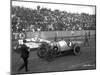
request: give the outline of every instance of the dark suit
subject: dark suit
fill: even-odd
[[[25,67],[25,71],[28,71],[28,61],[29,53],[28,49],[30,49],[24,44],[22,45],[21,46],[21,50],[20,48],[21,52],[21,58],[22,58],[24,62],[20,68],[18,69],[20,70]]]
[[[85,34],[85,37],[84,46],[87,46],[85,45],[89,46],[88,36],[86,32]]]

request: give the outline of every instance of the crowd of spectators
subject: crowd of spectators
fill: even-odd
[[[96,15],[92,15],[84,13],[79,14],[77,13],[69,13],[66,11],[62,11],[55,9],[57,10],[53,10],[46,8],[42,8],[39,6],[38,5],[36,9],[32,9],[23,7],[16,6],[12,6],[11,18],[12,20],[12,31],[14,32],[18,32],[33,31],[31,32],[40,31],[50,31],[61,30],[65,31],[70,30],[93,30],[97,27],[96,26],[95,22],[96,18],[95,19]]]

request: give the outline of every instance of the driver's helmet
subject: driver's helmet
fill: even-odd
[[[72,46],[73,45],[71,40],[69,38],[68,40],[68,46]]]

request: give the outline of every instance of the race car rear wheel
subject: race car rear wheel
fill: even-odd
[[[80,46],[74,46],[74,47],[73,51],[74,55],[80,55]]]
[[[47,51],[46,48],[41,48],[37,51],[37,55],[41,58],[43,58],[47,55]]]

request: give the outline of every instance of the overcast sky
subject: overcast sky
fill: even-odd
[[[38,6],[46,8],[49,8],[47,9],[51,8],[51,10],[59,9],[61,11],[65,11],[73,13],[82,13],[95,14],[95,7],[91,6],[81,6],[77,5],[79,6],[75,5],[71,5],[57,4],[51,4],[41,3],[27,2],[26,2],[12,1],[12,6],[18,6],[25,7],[29,8],[36,9],[37,7]]]

